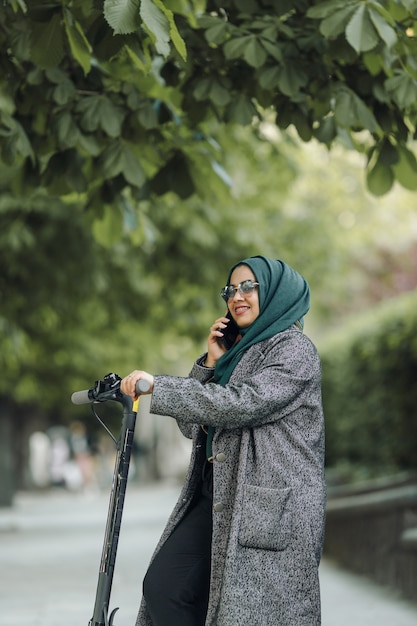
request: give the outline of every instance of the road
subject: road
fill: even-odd
[[[99,566],[108,507],[109,492],[73,493],[62,490],[53,490],[46,493],[19,493],[12,509],[0,509],[0,626],[87,626],[93,612]],[[115,626],[134,626],[141,593],[141,582],[153,549],[179,491],[179,484],[143,485],[129,484],[127,491],[117,557],[110,608],[120,607],[114,621]],[[417,606],[400,599],[395,593],[377,586],[365,579],[343,571],[333,563],[323,560],[320,570],[323,612],[322,626],[417,626]]]

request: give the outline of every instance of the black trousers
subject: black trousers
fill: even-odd
[[[143,592],[147,607],[153,626],[204,626],[208,606],[211,560],[212,512],[212,472],[209,467],[200,490],[187,514],[162,547],[149,567],[143,583]]]

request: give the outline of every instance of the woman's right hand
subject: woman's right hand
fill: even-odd
[[[227,351],[221,340],[223,336],[222,328],[225,329],[230,320],[226,317],[219,317],[213,324],[210,329],[207,345],[208,346],[206,359],[204,364],[205,366],[214,368],[219,358]]]
[[[154,381],[154,377],[150,374],[144,371],[139,370],[135,370],[122,379],[120,383],[120,388],[123,393],[130,396],[135,400],[139,399],[138,398],[138,394],[136,392],[136,383],[141,380],[147,382],[149,387],[146,391],[142,391],[140,395],[145,395],[153,393]]]

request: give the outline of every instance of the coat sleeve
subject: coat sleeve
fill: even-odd
[[[228,384],[224,387],[209,381],[210,373],[206,373],[207,378],[203,380],[197,376],[186,378],[167,376],[156,376],[151,405],[151,412],[170,416],[185,424],[197,423],[228,429],[259,425],[280,419],[297,410],[302,406],[317,407],[321,404],[321,375],[320,362],[316,349],[310,340],[299,331],[285,331],[272,338],[250,348],[236,367]]]
[[[206,384],[213,376],[214,368],[207,368],[201,364],[206,360],[207,352],[200,357],[196,360],[190,373],[189,377],[194,379],[198,381],[202,384]],[[178,426],[184,436],[190,439],[193,437],[193,423],[184,418],[184,416],[177,416],[177,420]],[[157,411],[151,411],[155,413]]]

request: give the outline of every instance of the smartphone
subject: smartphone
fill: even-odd
[[[224,345],[224,347],[228,350],[233,346],[239,333],[239,327],[233,319],[229,311],[225,316],[230,320],[225,328],[220,330],[225,334],[218,340]]]

